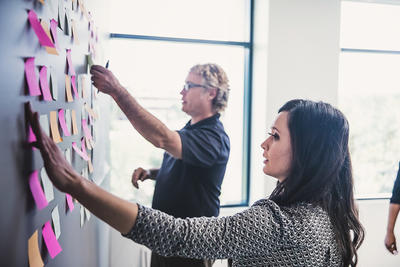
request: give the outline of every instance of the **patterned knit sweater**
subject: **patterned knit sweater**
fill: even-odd
[[[158,254],[165,256],[177,256],[193,258],[222,259],[229,258],[233,259],[233,266],[341,266],[341,260],[328,214],[319,207],[303,203],[287,207],[281,207],[270,200],[263,199],[258,201],[250,208],[240,213],[228,217],[210,218],[205,217],[195,218],[178,219],[156,210],[139,205],[139,213],[135,224],[130,232],[124,236],[146,246]]]

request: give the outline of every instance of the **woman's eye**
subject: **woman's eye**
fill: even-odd
[[[268,133],[271,137],[272,135],[275,140],[279,140],[279,134],[278,136],[275,132],[274,134],[272,133]]]

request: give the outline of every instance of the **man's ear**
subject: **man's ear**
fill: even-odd
[[[211,100],[215,98],[217,94],[217,88],[210,88],[208,91],[209,95],[209,99]]]

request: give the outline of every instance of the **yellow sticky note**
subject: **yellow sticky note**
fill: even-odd
[[[67,100],[68,102],[72,102],[73,100],[71,88],[71,81],[69,76],[67,75],[65,75],[65,87]]]
[[[50,111],[50,122],[51,134],[54,141],[54,142],[58,143],[62,141],[62,139],[59,132],[58,126],[57,115],[57,111]]]
[[[89,156],[88,165],[89,173],[93,173],[94,169],[93,170],[93,165],[92,165],[90,157]]]
[[[73,135],[78,134],[78,128],[76,122],[76,114],[75,110],[71,110],[72,126],[72,133]]]
[[[33,235],[29,238],[28,243],[28,250],[29,266],[32,267],[43,267],[44,265],[43,260],[42,260],[38,244],[38,231],[36,230]]]

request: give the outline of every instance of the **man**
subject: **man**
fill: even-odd
[[[219,119],[220,113],[226,107],[229,93],[228,79],[222,68],[215,64],[194,65],[190,70],[181,93],[182,97],[182,110],[190,116],[191,120],[180,131],[173,131],[169,129],[160,121],[139,105],[136,101],[118,81],[110,71],[100,66],[92,66],[91,71],[93,84],[102,92],[110,95],[116,102],[138,132],[151,143],[157,147],[165,150],[163,161],[160,169],[145,170],[141,168],[136,169],[132,176],[132,184],[138,188],[138,180],[142,181],[149,178],[155,179],[156,183],[152,207],[179,218],[209,216],[219,216],[219,197],[230,149],[229,139]],[[187,259],[175,257],[162,257],[153,252],[150,266],[212,266],[212,261],[207,260]]]
[[[390,202],[388,218],[387,229],[385,238],[384,242],[386,247],[389,252],[395,255],[399,254],[398,253],[395,234],[394,235],[394,230],[398,214],[399,214],[400,208],[400,164],[399,162],[399,167],[396,179],[394,185]]]

